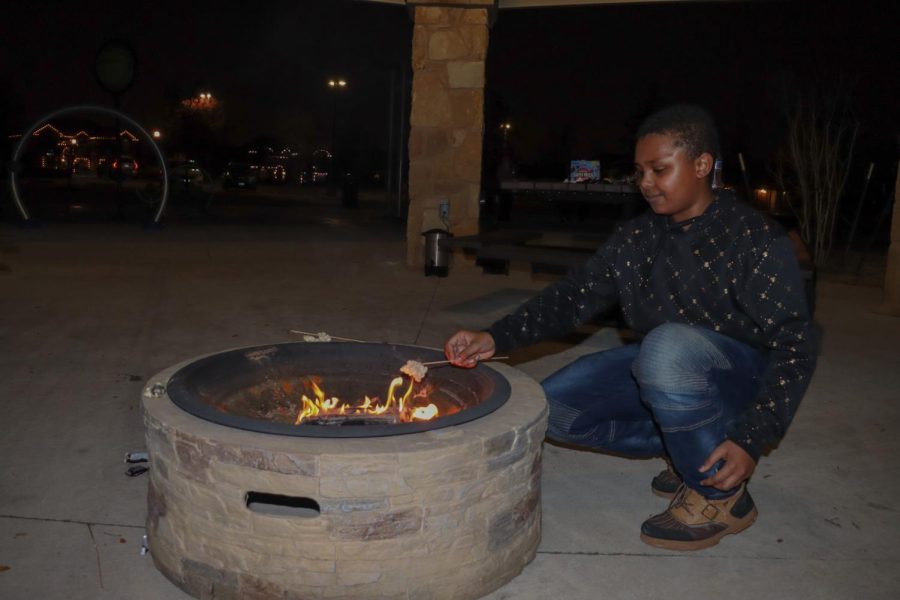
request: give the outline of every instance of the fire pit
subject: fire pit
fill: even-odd
[[[469,370],[446,367],[432,369],[420,384],[397,376],[404,361],[439,359],[440,353],[419,347],[329,343],[284,344],[234,350],[188,361],[151,377],[143,393],[144,420],[151,461],[147,528],[154,564],[179,587],[198,598],[477,598],[503,585],[533,559],[540,536],[540,458],[547,411],[540,386],[516,370],[501,363]]]
[[[443,355],[432,349],[382,344],[336,343],[320,344],[294,343],[258,348],[233,350],[194,361],[178,370],[166,384],[166,391],[175,404],[194,415],[221,424],[253,431],[299,436],[326,437],[369,437],[410,433],[444,427],[479,418],[501,406],[509,397],[509,385],[504,377],[488,369],[459,369],[446,367],[432,370],[424,381],[418,382],[400,376],[400,367],[408,360],[441,360]]]

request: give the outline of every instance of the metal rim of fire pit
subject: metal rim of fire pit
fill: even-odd
[[[298,368],[358,373],[362,366],[384,369],[383,365],[396,365],[393,374],[399,374],[399,367],[408,360],[426,362],[445,358],[440,351],[424,347],[376,343],[312,342],[288,342],[279,344],[232,349],[200,358],[178,369],[167,382],[165,390],[172,402],[190,414],[213,423],[250,431],[280,435],[306,437],[346,438],[391,436],[423,432],[460,424],[480,418],[498,409],[509,399],[510,385],[506,378],[483,364],[469,370],[451,367],[430,371],[429,376],[441,380],[452,374],[453,382],[479,391],[481,398],[480,402],[455,413],[432,420],[392,424],[377,424],[334,426],[311,424],[293,424],[232,414],[216,408],[210,401],[217,395],[252,383],[262,375],[273,374],[277,377],[303,377],[312,373],[297,372]]]

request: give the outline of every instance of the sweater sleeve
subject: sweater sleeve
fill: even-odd
[[[728,438],[738,444],[757,461],[764,449],[777,443],[785,433],[807,388],[815,368],[818,349],[818,335],[811,322],[807,304],[803,280],[792,245],[788,237],[783,234],[772,239],[769,245],[761,250],[747,274],[745,289],[737,299],[745,313],[753,320],[766,342],[769,358],[757,399],[735,421],[728,433]]]
[[[506,352],[512,349],[569,333],[579,326],[616,305],[618,301],[616,286],[611,271],[611,257],[617,253],[611,239],[582,266],[571,270],[565,278],[550,286],[518,308],[515,312],[497,321],[487,329],[493,338],[498,352]]]

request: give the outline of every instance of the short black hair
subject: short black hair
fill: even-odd
[[[637,131],[636,138],[638,140],[650,134],[664,134],[673,136],[676,140],[676,145],[687,149],[690,158],[695,159],[706,151],[715,158],[720,157],[719,137],[715,123],[711,115],[704,109],[695,105],[674,105],[653,113],[642,122]]]

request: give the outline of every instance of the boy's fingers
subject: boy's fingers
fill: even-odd
[[[715,474],[699,482],[703,485],[716,487],[725,476],[721,470]]]
[[[736,478],[736,471],[738,466],[733,461],[729,459],[728,446],[724,443],[715,448],[704,463],[699,469],[700,472],[705,472],[711,469],[720,461],[723,461],[717,472],[701,481],[702,485],[715,487],[718,489],[726,490],[733,486],[726,485],[730,480]]]
[[[476,351],[467,355],[464,360],[465,360],[466,366],[472,367],[476,366],[481,358],[479,352]]]
[[[488,358],[492,354],[477,346],[467,348],[465,353],[461,354],[460,360],[464,367],[476,367],[480,361]]]
[[[733,487],[730,482],[736,478],[735,468],[729,468],[730,463],[726,463],[720,471],[716,473],[713,479],[715,480],[713,485],[719,489],[724,491]]]
[[[726,468],[721,469],[714,475],[701,481],[702,485],[715,487],[721,490],[726,490],[734,487],[727,484],[732,475]]]
[[[444,349],[446,357],[452,361],[457,361],[466,358],[465,353],[472,341],[465,331],[459,331],[448,339],[445,345]]]
[[[495,350],[492,338],[488,334],[460,331],[447,340],[444,347],[445,354],[452,365],[469,368],[476,366],[481,360],[485,360],[493,356]]]
[[[471,368],[477,366],[477,362],[471,358],[467,358],[461,357],[453,362],[454,365],[466,368]]]
[[[725,457],[725,451],[722,446],[718,446],[709,456],[703,464],[698,470],[701,472],[705,472],[709,470],[721,459]]]
[[[728,461],[726,456],[726,461],[720,469],[713,475],[699,482],[705,486],[710,486],[723,491],[727,491],[732,489],[741,483],[748,475],[735,460]]]

